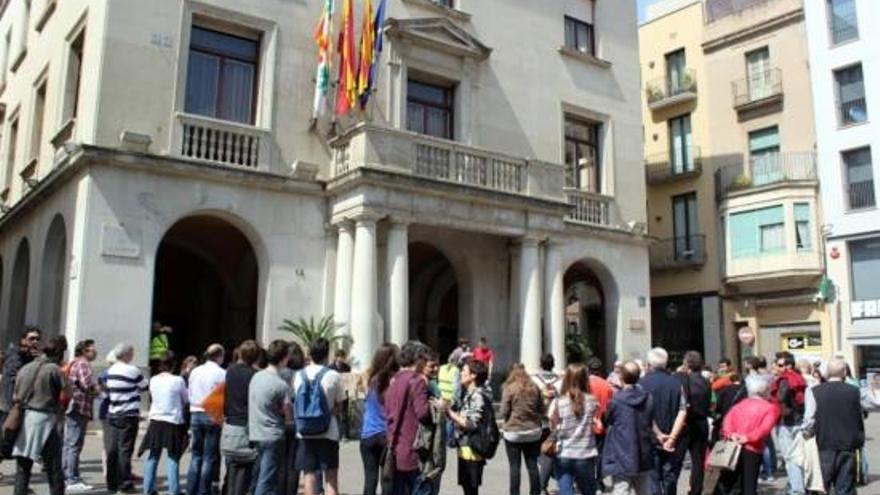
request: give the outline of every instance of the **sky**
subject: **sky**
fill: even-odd
[[[644,20],[646,7],[651,4],[655,3],[660,0],[636,0],[638,7],[638,16],[640,24]]]

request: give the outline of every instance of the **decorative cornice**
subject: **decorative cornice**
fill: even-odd
[[[444,17],[437,18],[425,18],[405,19],[389,18],[385,25],[385,31],[390,37],[408,41],[426,48],[480,61],[485,60],[493,51],[474,36],[463,29],[449,19]]]
[[[764,20],[739,30],[705,41],[702,45],[704,53],[710,53],[747,39],[755,37],[764,33],[779,29],[789,24],[804,21],[804,12],[802,6],[794,10],[769,19]]]

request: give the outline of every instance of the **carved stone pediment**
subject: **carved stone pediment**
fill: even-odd
[[[447,18],[425,18],[403,19],[389,18],[386,23],[386,33],[392,38],[402,39],[426,48],[477,60],[485,60],[490,54],[492,50],[475,37]]]

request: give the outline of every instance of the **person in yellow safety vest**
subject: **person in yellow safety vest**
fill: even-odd
[[[160,360],[170,348],[170,336],[173,332],[173,329],[169,326],[162,326],[158,321],[153,324],[153,336],[150,343],[150,349],[149,358],[151,361],[156,360]]]
[[[438,377],[438,384],[441,398],[451,404],[455,404],[459,394],[457,393],[460,388],[460,371],[457,364],[454,359],[454,356],[450,356],[450,360],[439,368]]]

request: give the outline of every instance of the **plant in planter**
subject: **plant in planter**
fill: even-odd
[[[745,175],[739,175],[734,181],[731,188],[740,189],[747,188],[751,186],[752,182],[751,178]]]
[[[649,83],[646,87],[646,91],[647,97],[649,102],[654,102],[662,99],[664,95],[661,87],[655,83]]]
[[[696,86],[696,82],[692,74],[688,72],[682,74],[680,83],[680,88],[685,91],[693,91]]]
[[[594,354],[590,346],[588,337],[578,330],[569,329],[566,333],[565,347],[566,351],[566,360],[570,363],[576,362],[587,363]]]
[[[314,317],[311,317],[307,320],[301,317],[296,320],[284,319],[282,325],[277,329],[287,332],[292,333],[295,341],[302,346],[307,349],[315,342],[319,339],[323,338],[329,341],[331,348],[335,349],[350,346],[353,340],[350,335],[336,333],[343,325],[335,322],[332,314],[323,317],[316,321]]]

